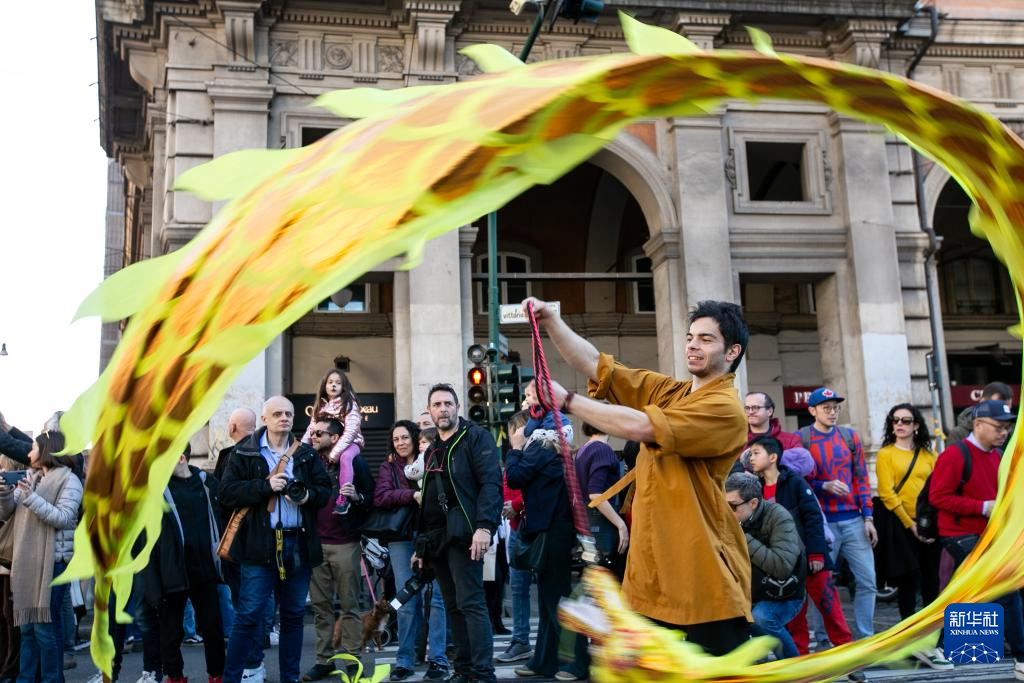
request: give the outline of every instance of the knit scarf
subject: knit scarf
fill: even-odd
[[[13,534],[17,551],[12,559],[11,584],[15,626],[51,622],[51,585],[53,577],[56,528],[45,523],[35,514],[27,508],[23,509],[18,508],[15,512]],[[35,493],[48,503],[54,506],[71,471],[68,467],[54,467],[40,479]]]

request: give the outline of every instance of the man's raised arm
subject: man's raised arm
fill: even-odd
[[[599,357],[599,352],[592,344],[573,331],[560,316],[550,309],[545,302],[533,297],[529,297],[521,303],[525,314],[528,304],[532,304],[535,317],[539,324],[543,327],[561,355],[575,371],[583,374],[593,381],[597,381],[597,373]]]

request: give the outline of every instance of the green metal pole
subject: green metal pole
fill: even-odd
[[[488,309],[489,347],[497,350],[499,346],[499,295],[497,279],[498,256],[497,241],[497,212],[493,212],[488,215],[487,227],[488,233]],[[525,62],[531,51],[543,22],[545,13],[545,1],[538,4],[538,13],[527,39],[519,56],[520,60]]]

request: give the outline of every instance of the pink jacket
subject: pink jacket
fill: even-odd
[[[351,408],[346,415],[341,415],[342,409],[341,397],[329,400],[316,412],[325,413],[339,420],[344,425],[344,431],[341,437],[330,453],[329,457],[331,462],[338,462],[341,454],[345,449],[354,444],[362,448],[365,444],[363,436],[361,432],[362,416],[359,405],[353,398]],[[312,417],[302,439],[303,443],[311,444],[311,432],[315,421]]]

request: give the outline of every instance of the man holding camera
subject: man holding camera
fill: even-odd
[[[274,396],[264,403],[261,419],[264,426],[236,446],[221,485],[221,501],[227,508],[249,509],[230,545],[230,559],[240,564],[240,589],[234,624],[228,644],[223,678],[226,683],[239,683],[248,654],[262,646],[264,615],[271,592],[278,591],[281,627],[279,648],[280,680],[284,683],[299,682],[305,605],[312,569],[323,561],[316,519],[317,511],[329,502],[333,484],[317,455],[309,445],[295,443],[291,433],[294,417],[293,403],[281,396]]]

